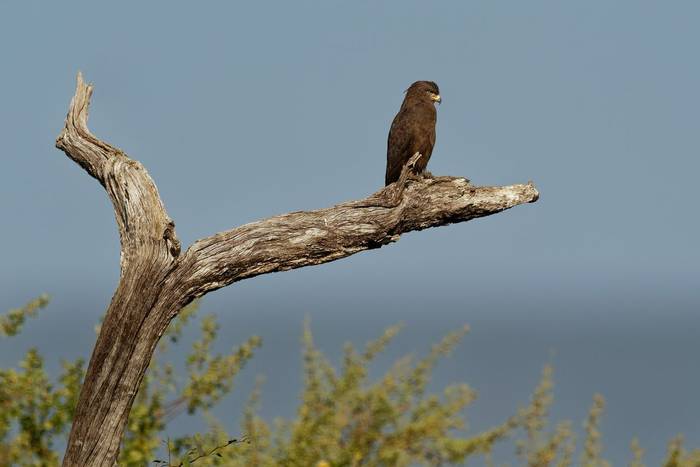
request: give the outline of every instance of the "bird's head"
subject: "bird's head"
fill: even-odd
[[[405,91],[407,96],[408,97],[415,98],[432,102],[441,103],[441,99],[439,89],[436,83],[431,81],[416,81]]]

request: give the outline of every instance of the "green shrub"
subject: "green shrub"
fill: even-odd
[[[391,466],[459,464],[472,457],[481,456],[482,463],[493,464],[492,453],[495,443],[512,443],[522,465],[603,467],[610,464],[604,460],[600,424],[605,402],[602,396],[596,394],[584,426],[584,436],[576,459],[576,437],[570,421],[559,422],[550,429],[549,410],[553,400],[552,367],[546,365],[529,403],[501,424],[474,434],[466,429],[465,408],[475,401],[477,393],[465,384],[452,384],[436,395],[426,391],[436,361],[449,354],[469,330],[465,327],[446,335],[424,358],[405,357],[398,360],[379,380],[368,379],[368,367],[398,333],[401,326],[393,326],[360,350],[346,343],[341,368],[334,368],[315,346],[308,321],[304,324],[303,341],[304,383],[296,418],[289,420],[276,419],[271,425],[257,415],[262,380],[258,382],[245,410],[240,435],[230,436],[210,412],[233,388],[234,379],[262,342],[254,336],[227,354],[212,355],[211,348],[219,329],[213,314],[200,319],[201,337],[192,345],[186,360],[187,375],[179,379],[170,363],[162,363],[170,345],[178,345],[184,327],[196,317],[198,302],[183,309],[164,335],[133,404],[122,445],[119,465],[136,466],[154,464],[162,466],[213,465],[240,466]],[[16,369],[0,370],[0,466],[59,466],[60,453],[53,450],[57,440],[63,439],[68,432],[84,371],[84,361],[65,362],[56,383],[51,383],[37,349],[30,349]],[[210,427],[208,433],[170,439],[166,437],[168,422],[184,411],[206,417]],[[49,302],[44,296],[0,317],[0,336],[9,337],[20,332],[27,318],[33,316]],[[681,436],[671,440],[664,466],[700,466],[700,450],[685,451]],[[632,466],[643,466],[643,450],[636,438],[631,442]]]

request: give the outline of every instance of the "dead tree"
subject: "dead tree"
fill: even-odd
[[[416,162],[418,154],[404,169],[400,180],[363,200],[348,202],[320,210],[294,212],[247,224],[198,240],[182,253],[173,220],[167,214],[155,184],[141,163],[128,157],[125,153],[93,136],[87,128],[88,108],[92,90],[78,74],[75,94],[70,104],[64,127],[55,145],[102,185],[112,201],[119,231],[121,248],[120,281],[105,315],[80,394],[63,462],[63,466],[115,466],[121,439],[133,401],[158,341],[171,321],[185,305],[211,291],[254,276],[329,262],[397,241],[402,233],[484,217],[539,198],[533,183],[496,187],[475,187],[464,178],[446,177],[423,179],[409,176],[408,165]]]

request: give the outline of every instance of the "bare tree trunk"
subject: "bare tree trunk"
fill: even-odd
[[[400,180],[365,199],[314,211],[290,213],[251,223],[198,240],[182,254],[174,223],[167,214],[154,183],[143,166],[116,148],[94,137],[87,128],[88,107],[92,90],[79,75],[64,127],[55,145],[98,180],[112,200],[121,240],[120,282],[109,306],[87,370],[63,462],[64,466],[112,466],[116,464],[122,436],[133,401],[159,339],[172,319],[187,303],[211,291],[253,276],[328,262],[396,241],[406,232],[460,222],[497,213],[520,204],[537,201],[539,195],[532,183],[498,187],[474,187],[465,178],[447,177],[416,179],[409,176],[409,167],[421,156],[417,153],[403,170]]]

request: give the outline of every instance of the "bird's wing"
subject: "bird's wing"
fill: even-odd
[[[395,181],[399,178],[403,166],[410,156],[409,152],[412,138],[409,129],[404,120],[404,116],[401,111],[395,118],[393,122],[388,136],[387,153],[387,163],[385,181],[386,185]]]

